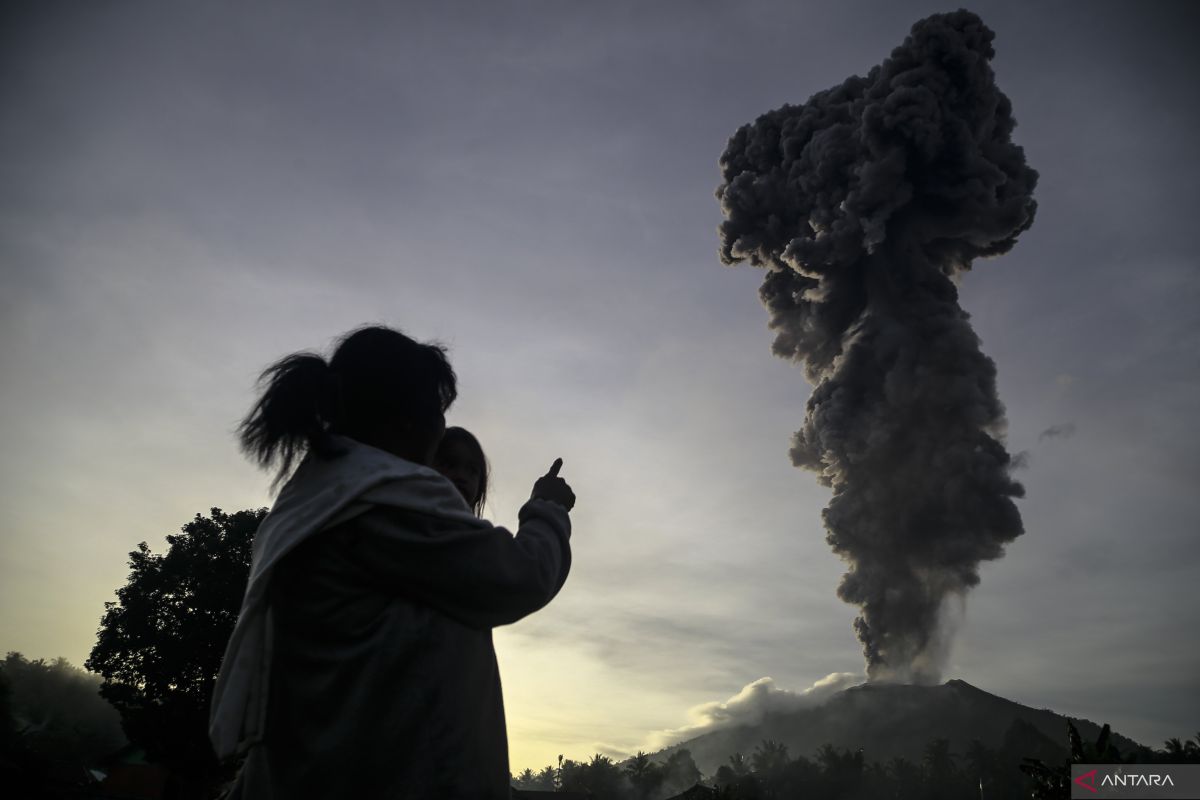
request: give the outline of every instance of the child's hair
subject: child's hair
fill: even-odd
[[[331,434],[342,434],[371,445],[386,426],[400,418],[419,426],[441,424],[436,420],[456,399],[456,376],[441,346],[420,343],[385,325],[362,326],[340,337],[331,360],[307,351],[289,355],[265,369],[258,382],[265,386],[257,403],[239,426],[238,433],[243,452],[265,469],[279,463],[276,484],[287,476],[297,458],[310,451],[324,458],[332,454]]]
[[[463,427],[452,426],[446,428],[439,447],[443,448],[456,443],[462,443],[469,449],[479,468],[480,481],[478,494],[471,508],[477,516],[482,516],[490,480],[490,465],[482,448],[477,438]]]

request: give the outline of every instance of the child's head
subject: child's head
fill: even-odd
[[[481,516],[486,498],[490,469],[482,448],[475,436],[461,427],[447,427],[432,463],[433,468],[449,479],[456,487],[477,516]]]

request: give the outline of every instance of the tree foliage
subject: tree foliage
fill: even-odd
[[[564,791],[592,792],[596,797],[616,797],[624,790],[625,777],[620,768],[608,757],[597,753],[592,758],[590,762],[576,762],[569,760],[562,762],[559,774],[559,786]]]
[[[664,775],[663,782],[664,786],[676,792],[680,792],[694,785],[701,780],[702,774],[695,763],[690,751],[684,747],[671,753],[668,757],[663,767]]]
[[[85,666],[103,677],[101,692],[121,713],[126,735],[153,757],[184,773],[211,773],[216,766],[207,735],[207,710],[225,647],[236,621],[248,578],[254,536],[266,512],[266,508],[227,514],[215,507],[208,518],[198,514],[175,535],[167,536],[168,550],[163,554],[153,553],[144,541],[130,554],[128,583],[117,590],[117,601],[106,603],[97,641]]]
[[[96,764],[124,744],[119,715],[98,693],[100,679],[73,666],[65,658],[29,660],[18,652],[9,652],[0,664],[0,787],[5,796],[50,798],[73,797],[91,780],[84,767]]]
[[[897,757],[886,763],[868,762],[864,751],[822,745],[811,758],[791,756],[784,742],[764,739],[748,758],[736,752],[704,782],[688,750],[680,749],[659,760],[642,752],[618,765],[598,754],[589,763],[560,759],[558,769],[547,767],[538,774],[528,769],[513,781],[518,789],[589,792],[595,800],[662,800],[680,795],[737,800],[799,800],[804,797],[825,800],[923,800],[985,797],[991,800],[1026,800],[1031,797],[1066,797],[1069,793],[1070,763],[1161,763],[1200,760],[1200,734],[1193,740],[1168,739],[1160,752],[1144,748],[1126,757],[1113,747],[1111,730],[1106,725],[1095,742],[1084,742],[1073,725],[1068,725],[1064,742],[1053,741],[1030,723],[1017,719],[994,749],[977,739],[969,742],[961,753],[955,752],[947,738],[933,738],[924,746],[919,762]],[[1038,752],[1047,762],[1027,756]],[[703,788],[692,789],[700,781]]]
[[[528,768],[512,779],[514,788],[529,790],[575,792],[589,794],[597,800],[653,800],[674,795],[692,787],[702,780],[702,775],[688,749],[681,749],[672,753],[662,762],[651,761],[645,753],[641,752],[621,765],[614,762],[610,757],[597,753],[588,761],[576,761],[560,757],[557,768],[548,766],[538,773]]]
[[[19,652],[9,652],[0,665],[0,678],[4,696],[2,709],[5,743],[19,746],[53,760],[89,763],[109,754],[125,743],[117,711],[99,694],[99,680],[61,658],[48,662],[43,659],[28,660]]]
[[[648,755],[639,750],[635,756],[626,763],[624,771],[632,787],[632,797],[636,800],[649,800],[656,795],[666,776],[663,765],[650,760]]]

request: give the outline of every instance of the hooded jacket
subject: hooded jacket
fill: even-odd
[[[564,584],[570,565],[570,519],[563,506],[533,499],[520,508],[517,535],[473,516],[453,484],[434,471],[347,438],[336,439],[341,454],[331,458],[307,457],[284,487],[255,537],[250,580],[217,680],[210,717],[210,737],[219,756],[247,755],[232,796],[250,798],[507,798],[509,775],[502,695],[491,634],[492,627],[514,622],[548,603]]]

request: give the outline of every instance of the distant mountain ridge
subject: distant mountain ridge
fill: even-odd
[[[928,742],[940,738],[949,740],[952,752],[961,755],[975,738],[991,749],[1019,750],[1023,755],[1051,760],[1066,757],[1068,743],[1067,722],[1072,720],[1084,740],[1096,740],[1101,726],[1088,720],[1067,717],[1046,709],[1035,709],[989,693],[957,679],[933,686],[868,682],[839,692],[819,706],[766,716],[760,723],[716,730],[665,748],[656,755],[659,760],[680,749],[688,749],[700,770],[709,776],[736,751],[748,757],[765,738],[786,744],[791,756],[811,757],[824,743],[852,751],[862,749],[867,763],[902,758],[918,763]],[[1114,732],[1112,742],[1125,755],[1144,746]]]

